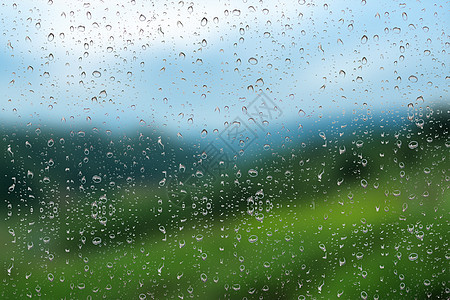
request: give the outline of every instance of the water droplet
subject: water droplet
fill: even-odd
[[[201,26],[206,26],[208,22],[207,18],[205,17],[203,18],[202,18],[201,22]]]
[[[411,82],[415,83],[419,80],[418,79],[416,76],[412,75],[408,77],[408,80]]]
[[[93,77],[97,78],[101,77],[101,73],[99,71],[95,71],[92,73]]]
[[[361,43],[364,44],[366,44],[368,40],[368,37],[365,35],[363,35],[361,39]]]
[[[361,185],[364,189],[365,188],[369,185],[368,184],[367,180],[363,179],[361,181]]]
[[[407,21],[408,17],[406,12],[402,12],[402,17],[404,21]]]
[[[362,299],[365,300],[369,297],[368,296],[367,292],[363,291],[362,290],[361,294],[360,294]]]
[[[101,178],[100,176],[96,175],[95,174],[92,178],[92,179],[94,182],[95,183],[100,183],[102,179]]]
[[[416,149],[418,146],[419,145],[417,141],[411,141],[408,145],[409,148],[412,149]]]
[[[408,257],[408,258],[410,261],[414,261],[418,259],[418,254],[416,253],[411,253]]]
[[[250,169],[248,172],[248,173],[250,177],[254,177],[258,176],[258,171],[254,170],[255,169]]]
[[[258,239],[259,238],[255,235],[251,235],[248,239],[250,243],[255,243]]]
[[[248,61],[251,65],[255,65],[259,62],[258,61],[256,58],[252,57],[248,59]]]
[[[93,244],[95,245],[99,245],[102,241],[100,237],[95,237],[92,241]]]

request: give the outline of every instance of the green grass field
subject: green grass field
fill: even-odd
[[[429,120],[421,130],[413,123],[396,128],[381,128],[375,124],[353,128],[341,138],[338,130],[327,132],[327,143],[315,134],[305,141],[305,146],[295,141],[282,146],[249,154],[215,180],[205,177],[197,181],[196,189],[189,189],[185,198],[174,200],[167,184],[159,184],[158,177],[139,175],[139,149],[125,157],[116,157],[116,164],[106,161],[104,151],[91,150],[97,157],[71,154],[89,147],[92,141],[67,140],[64,149],[44,148],[30,154],[14,150],[14,158],[6,152],[3,163],[9,175],[17,173],[15,190],[8,190],[12,180],[5,178],[4,199],[0,255],[4,263],[1,294],[2,299],[37,297],[48,299],[144,298],[151,299],[307,299],[399,299],[448,298],[448,216],[449,208],[448,115],[445,111]],[[86,182],[76,173],[95,174],[99,168],[109,180],[97,184]],[[50,183],[45,184],[46,168],[50,157],[54,157],[55,171]],[[1,146],[25,144],[22,137],[9,137]],[[176,156],[167,163],[177,167],[180,158]],[[72,163],[70,173],[63,172],[66,161]],[[31,167],[36,169],[34,177],[26,179]],[[77,164],[88,156],[94,162]],[[122,162],[129,158],[128,167],[124,169]],[[258,170],[257,177],[249,170]],[[123,178],[116,176],[125,170]],[[135,179],[127,181],[127,174]]]

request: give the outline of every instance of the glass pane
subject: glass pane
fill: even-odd
[[[159,1],[22,1],[0,3],[1,110],[1,232],[0,256],[3,263],[0,298],[89,299],[104,298],[173,299],[336,299],[449,298],[448,276],[449,150],[449,4],[444,2],[340,1]]]

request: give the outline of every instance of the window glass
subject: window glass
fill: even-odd
[[[0,216],[1,298],[136,299],[398,299],[449,298],[448,284],[449,142],[449,4],[444,1],[246,1],[35,1],[5,1],[0,4],[0,65],[1,197]]]

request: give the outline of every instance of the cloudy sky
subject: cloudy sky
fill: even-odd
[[[268,126],[297,126],[321,117],[367,109],[374,113],[388,109],[405,109],[411,102],[416,109],[448,99],[448,63],[450,5],[444,1],[413,1],[392,5],[392,1],[328,1],[293,1],[289,4],[276,1],[180,1],[152,3],[148,1],[46,1],[9,2],[1,4],[0,69],[2,103],[0,117],[2,124],[66,126],[101,126],[105,128],[132,128],[141,126],[167,129],[189,135],[221,128],[236,117],[247,118],[246,109],[262,90],[282,113],[278,119],[267,119]]]

